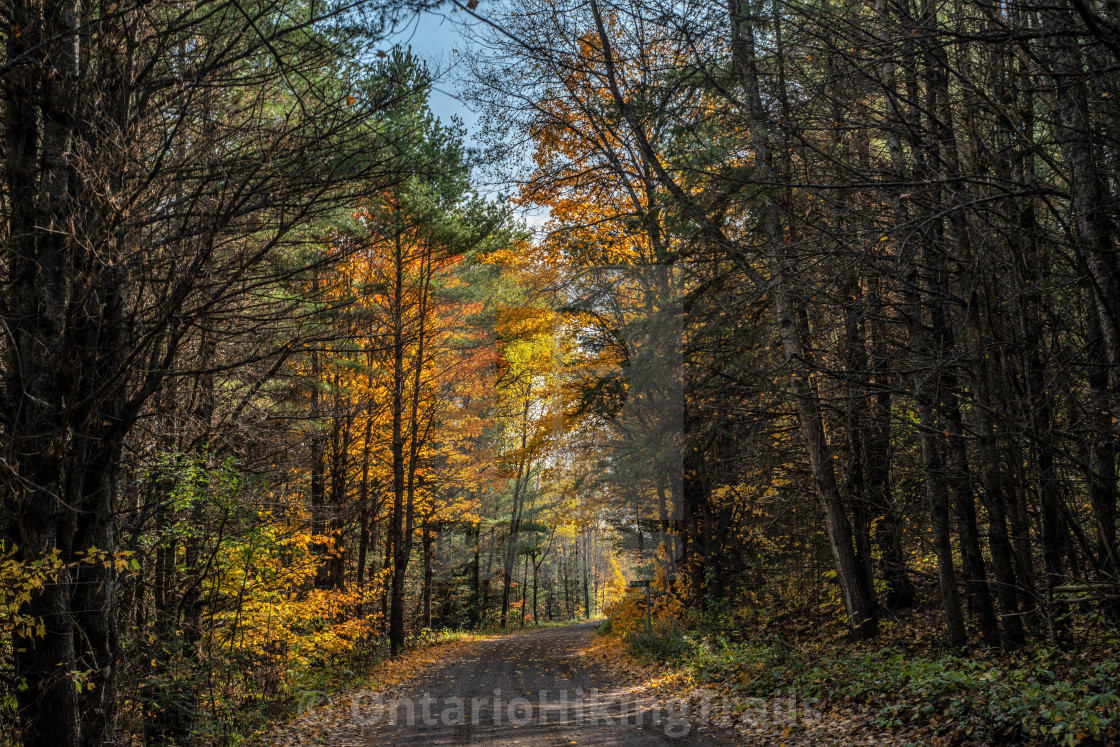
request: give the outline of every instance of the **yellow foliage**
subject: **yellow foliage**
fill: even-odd
[[[124,551],[113,553],[94,547],[78,553],[79,558],[69,563],[63,561],[57,548],[47,557],[32,561],[18,559],[18,547],[6,548],[0,540],[0,640],[9,640],[12,635],[25,638],[42,637],[45,631],[41,620],[27,614],[24,607],[34,596],[57,578],[59,573],[72,569],[80,564],[91,565],[100,565],[123,573],[133,569],[130,552]]]
[[[363,589],[329,590],[313,588],[318,559],[314,546],[331,540],[269,516],[258,531],[243,540],[223,545],[217,561],[223,572],[214,574],[208,591],[212,598],[227,600],[214,615],[214,636],[200,653],[216,668],[232,667],[240,674],[265,681],[271,691],[287,691],[299,682],[301,673],[351,652],[361,643],[374,637],[382,622],[380,608],[363,599]],[[237,691],[225,693],[227,707],[236,707]],[[374,588],[385,580],[376,575],[368,580],[367,588]]]

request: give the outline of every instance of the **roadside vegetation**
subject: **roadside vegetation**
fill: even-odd
[[[949,652],[940,642],[929,611],[911,611],[884,625],[883,635],[873,643],[852,644],[838,621],[822,618],[799,623],[773,610],[763,616],[716,610],[667,617],[663,608],[647,634],[643,601],[633,597],[613,607],[599,631],[622,646],[627,657],[643,666],[640,677],[670,682],[669,691],[678,694],[706,690],[726,697],[743,716],[743,732],[757,739],[813,738],[841,726],[851,730],[851,744],[887,739],[898,744],[1110,745],[1120,740],[1120,640],[1090,617],[1070,632],[1084,642],[1073,651],[1042,645],[1014,652],[985,649]],[[751,717],[769,701],[786,702],[792,694],[797,704],[809,703],[819,716],[805,713],[788,722],[750,724]]]

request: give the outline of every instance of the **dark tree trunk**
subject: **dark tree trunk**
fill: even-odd
[[[116,263],[121,250],[100,194],[82,194],[85,187],[75,171],[82,134],[81,96],[85,34],[80,29],[91,11],[74,0],[37,5],[17,3],[10,10],[14,32],[7,35],[6,58],[10,67],[3,81],[6,233],[0,266],[5,269],[4,409],[5,475],[2,535],[17,550],[15,561],[52,563],[53,557],[67,566],[20,610],[43,623],[43,635],[16,642],[14,676],[28,685],[15,693],[25,745],[99,745],[117,740],[117,573],[108,561],[80,562],[94,546],[112,559],[118,547],[114,523],[116,482],[121,441],[130,424],[123,384],[107,395],[99,389],[121,366],[123,275]],[[72,672],[91,670],[80,697]]]
[[[471,566],[471,585],[472,595],[468,615],[468,624],[471,629],[478,629],[483,611],[483,601],[481,597],[480,561],[481,547],[480,539],[481,529],[481,524],[476,524],[469,535],[473,541],[473,556]]]
[[[852,528],[839,492],[825,436],[818,392],[803,345],[806,330],[801,328],[790,291],[791,276],[777,196],[768,189],[760,211],[759,222],[766,241],[771,274],[770,294],[786,364],[790,371],[792,392],[820,504],[822,508],[837,575],[853,636],[858,639],[872,638],[878,632],[875,599],[868,594],[866,578],[855,550]],[[744,97],[756,168],[760,184],[780,184],[773,160],[768,121],[762,99],[754,38],[757,11],[749,0],[730,0],[731,50],[738,81]]]
[[[422,614],[423,626],[428,629],[432,629],[432,598],[433,576],[433,534],[428,523],[424,522],[421,527],[421,533],[423,557],[423,579]]]

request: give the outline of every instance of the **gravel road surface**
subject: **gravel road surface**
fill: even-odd
[[[728,743],[701,732],[687,718],[688,712],[682,703],[659,703],[654,694],[628,683],[614,681],[607,672],[578,655],[594,635],[594,623],[537,629],[474,643],[457,657],[418,676],[394,701],[354,694],[350,713],[362,724],[361,733],[365,745],[429,745],[433,747],[456,745],[569,745],[647,747],[662,745],[716,745]]]

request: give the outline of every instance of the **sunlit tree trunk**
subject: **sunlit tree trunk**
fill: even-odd
[[[527,450],[529,433],[529,421],[531,385],[526,384],[520,423],[520,446],[517,458],[517,464],[507,537],[503,553],[503,584],[499,627],[506,627],[510,601],[511,586],[515,570],[514,565],[517,551],[524,504],[524,495],[529,457]]]

